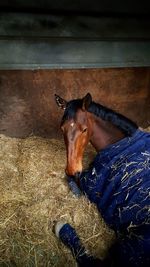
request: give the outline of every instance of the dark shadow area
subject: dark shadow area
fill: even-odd
[[[53,1],[47,0],[18,0],[13,1],[5,0],[1,0],[0,7],[1,11],[16,12],[40,13],[66,14],[67,15],[79,15],[108,16],[135,16],[145,16],[150,14],[150,7],[149,2],[145,0],[138,2],[134,0],[132,1],[107,0],[103,1],[96,0],[92,1],[88,0],[83,0],[79,1],[73,0],[74,1],[66,0],[57,0]]]

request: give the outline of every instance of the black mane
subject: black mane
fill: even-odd
[[[92,102],[89,107],[88,110],[90,112],[104,120],[110,122],[119,128],[125,135],[130,136],[136,131],[138,127],[136,123],[119,113],[116,112],[100,104],[93,102]],[[72,100],[67,103],[66,109],[63,116],[61,125],[62,124],[66,121],[65,120],[76,118],[75,117],[75,115],[78,109],[82,109],[82,99],[75,99],[77,100]]]
[[[93,101],[88,110],[88,111],[92,113],[98,117],[99,117],[104,120],[110,122],[116,126],[126,134],[124,135],[130,136],[136,131],[138,127],[136,123],[131,120],[123,115],[114,111],[113,110],[99,104],[94,102]]]

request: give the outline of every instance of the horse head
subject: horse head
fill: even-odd
[[[61,123],[61,129],[63,133],[67,154],[67,159],[66,174],[69,175],[78,177],[79,175],[82,171],[82,161],[84,152],[87,145],[90,139],[90,137],[92,133],[92,126],[91,119],[88,112],[87,111],[92,101],[92,96],[88,93],[86,96],[81,99],[78,99],[72,100],[68,102],[57,95],[55,95],[55,99],[57,104],[60,108],[64,110],[64,114]]]

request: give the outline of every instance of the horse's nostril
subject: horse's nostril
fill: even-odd
[[[79,171],[75,171],[72,169],[70,169],[66,168],[65,171],[66,175],[72,177],[79,179],[80,178],[81,172]]]

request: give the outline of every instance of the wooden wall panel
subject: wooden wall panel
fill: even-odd
[[[24,137],[33,134],[43,136],[58,137],[60,136],[59,125],[62,113],[57,107],[54,100],[54,92],[67,99],[67,100],[84,96],[89,91],[92,95],[94,100],[118,111],[127,116],[135,121],[141,126],[145,127],[150,124],[150,68],[118,68],[114,69],[101,69],[67,70],[43,70],[29,71],[25,70],[11,71],[0,71],[0,132],[9,136],[16,137]]]

